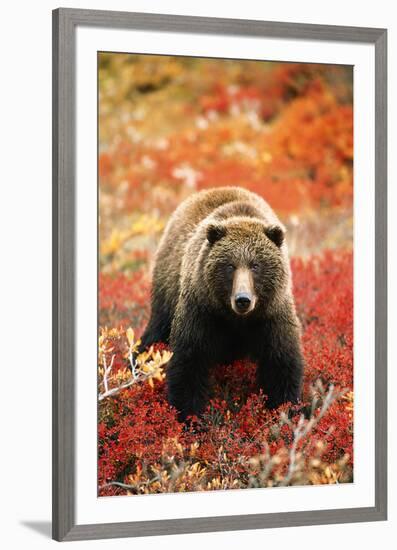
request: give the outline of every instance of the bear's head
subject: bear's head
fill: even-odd
[[[267,225],[260,220],[247,217],[238,217],[230,219],[209,223],[206,228],[207,252],[205,259],[203,278],[207,295],[214,307],[226,314],[235,317],[254,317],[270,307],[273,303],[275,298],[283,292],[288,282],[288,263],[283,248],[285,229],[279,225]]]

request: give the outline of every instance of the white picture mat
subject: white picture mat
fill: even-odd
[[[372,45],[295,40],[233,37],[86,28],[77,28],[76,139],[76,207],[77,211],[76,274],[76,523],[81,524],[294,511],[374,506],[374,228],[374,49]],[[97,346],[97,154],[97,51],[105,51],[254,59],[349,64],[354,66],[354,350],[355,421],[354,426],[354,483],[342,485],[239,490],[97,498],[97,372],[96,368]]]

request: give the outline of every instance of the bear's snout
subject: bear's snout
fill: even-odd
[[[233,282],[233,286],[231,300],[231,305],[234,312],[240,315],[244,315],[253,310],[256,303],[256,297],[254,293],[254,288],[252,274],[248,268],[238,268],[235,272]]]

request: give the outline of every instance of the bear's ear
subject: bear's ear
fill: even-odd
[[[212,245],[226,235],[226,228],[223,226],[219,224],[210,224],[207,228],[207,234],[206,232],[208,242]]]
[[[283,244],[284,240],[285,233],[284,231],[280,226],[276,225],[272,225],[265,228],[265,233],[268,238],[278,247],[279,247]]]

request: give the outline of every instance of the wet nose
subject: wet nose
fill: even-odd
[[[251,298],[250,294],[246,293],[238,293],[235,298],[235,303],[238,310],[243,311],[247,310],[249,307],[251,303]]]

